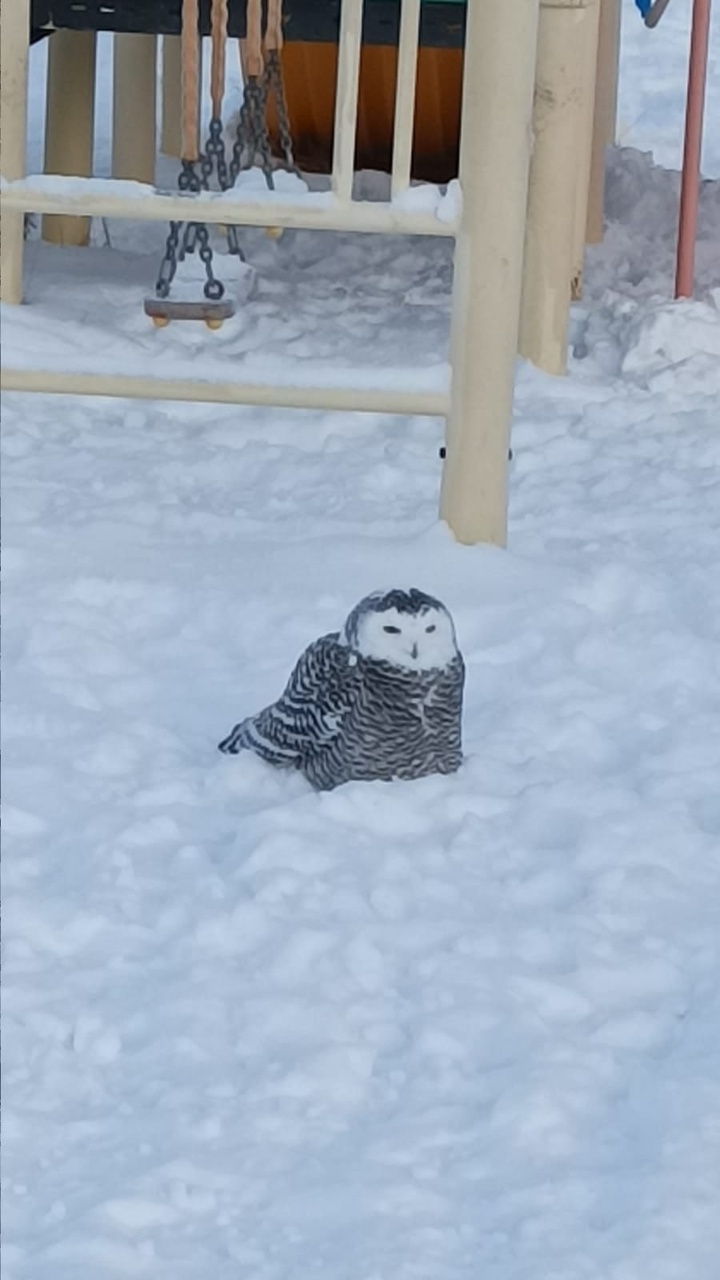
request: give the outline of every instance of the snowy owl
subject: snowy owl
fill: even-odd
[[[350,780],[411,779],[433,773],[455,772],[462,762],[461,721],[465,669],[449,611],[439,601],[417,589],[393,590],[369,594],[351,611],[342,630],[317,639],[301,655],[279,700],[238,724],[218,748],[230,754],[247,748],[272,765],[298,769],[317,790],[330,790]]]

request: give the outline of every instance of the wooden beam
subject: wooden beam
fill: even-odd
[[[250,384],[108,374],[72,373],[43,370],[2,368],[0,372],[0,387],[4,391],[33,392],[123,398],[312,409],[324,411],[347,411],[444,417],[449,409],[449,397],[441,392],[396,390],[390,388],[286,386],[278,384]]]
[[[336,202],[330,193],[310,193],[305,200],[241,200],[232,192],[220,194],[211,193],[195,196],[157,193],[147,186],[101,179],[67,179],[37,175],[7,185],[0,192],[0,205],[7,209],[40,213],[58,213],[156,222],[197,220],[216,225],[278,226],[322,230],[393,233],[448,237],[455,236],[459,217],[438,218],[431,212],[407,210],[382,202],[366,201]]]

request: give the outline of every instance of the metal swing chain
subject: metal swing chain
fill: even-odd
[[[217,171],[218,181],[221,189],[226,190],[229,185],[228,168],[226,159],[223,132],[222,110],[225,82],[225,57],[228,13],[227,0],[212,0],[211,19],[211,91],[212,113],[209,125],[209,131],[204,153],[201,157],[201,171],[204,187],[209,190],[209,180],[214,169]]]
[[[164,301],[169,295],[172,282],[176,273],[177,267],[180,230],[183,224],[172,220],[166,242],[165,252],[160,267],[156,285],[156,296]]]
[[[227,0],[212,0],[211,17],[212,54],[211,69],[212,113],[204,152],[199,153],[197,136],[198,68],[198,0],[183,0],[183,159],[177,187],[189,196],[208,189],[214,171],[222,191],[233,187],[241,170],[249,169],[258,157],[269,190],[275,190],[271,150],[266,120],[267,98],[271,91],[275,99],[280,146],[286,167],[297,173],[284,88],[280,52],[282,45],[282,0],[269,0],[264,60],[261,34],[262,0],[247,0],[247,61],[244,91],[231,158],[228,165],[223,134],[222,103],[224,97]],[[224,286],[213,272],[213,255],[207,225],[197,222],[171,222],[156,287],[157,297],[167,299],[180,261],[197,250],[206,270],[205,297],[218,302],[224,295]],[[228,251],[244,261],[236,226],[227,226]]]
[[[224,137],[224,127],[222,117],[222,104],[224,95],[226,38],[228,13],[227,0],[213,0],[211,14],[212,57],[211,66],[211,87],[212,113],[205,150],[201,158],[201,174],[204,187],[208,190],[213,170],[217,173],[218,183],[221,190],[228,190],[234,183],[232,165],[228,166]],[[226,233],[229,253],[244,262],[245,256],[240,246],[237,227],[229,225],[226,229]]]
[[[193,221],[188,223],[171,222],[165,250],[156,285],[156,296],[164,300],[169,296],[173,280],[179,263],[194,252],[199,243],[198,255],[205,266],[206,280],[203,288],[204,296],[210,301],[221,301],[225,292],[224,284],[214,275],[212,249],[210,245],[208,228],[204,223]],[[180,191],[193,195],[202,191],[202,183],[192,160],[183,160],[178,185]]]
[[[275,49],[267,52],[265,73],[266,93],[271,90],[275,99],[279,142],[285,164],[289,171],[299,174],[295,159],[282,71],[282,66],[279,51]]]
[[[282,69],[281,52],[283,45],[282,16],[282,0],[267,0],[267,19],[265,41],[265,62],[264,85],[266,98],[272,93],[275,103],[280,146],[284,161],[289,170],[298,173],[293,154],[293,148]]]
[[[262,44],[262,0],[247,0],[246,21],[246,47],[243,71],[244,86],[243,99],[239,115],[230,169],[230,176],[233,186],[240,171],[251,168],[258,156],[268,189],[274,190],[272,158],[266,122],[267,83]],[[277,7],[277,0],[272,0],[272,4],[268,6],[268,25]]]
[[[252,167],[256,156],[260,157],[262,169],[268,189],[274,190],[272,159],[265,122],[266,94],[262,83],[255,77],[248,76],[244,89],[243,101],[240,110],[232,156],[229,168],[229,184],[234,185],[239,173]]]
[[[259,156],[262,169],[268,189],[275,190],[271,151],[266,122],[266,113],[267,97],[264,79],[249,79],[246,89],[249,116],[251,124],[251,138],[255,153]]]
[[[221,117],[213,117],[209,125],[209,135],[201,162],[202,185],[206,190],[210,188],[210,179],[214,169],[217,173],[218,181],[221,190],[228,190],[233,184],[231,167],[228,166],[223,135],[223,123]],[[226,231],[229,253],[245,263],[246,259],[240,246],[237,227],[228,224]]]
[[[183,0],[182,19],[182,167],[178,179],[178,187],[181,193],[196,195],[206,186],[205,157],[200,156],[198,144],[199,62],[199,19],[198,0]],[[214,275],[212,250],[207,225],[194,221],[184,223],[170,222],[170,228],[156,286],[156,295],[163,300],[167,298],[180,261],[196,250],[205,267],[206,279],[203,291],[208,301],[220,301],[225,293],[224,284]],[[213,0],[213,119],[219,117],[222,99],[222,83],[224,79],[224,33],[227,16],[226,0]],[[199,162],[201,170],[199,175],[196,168]]]
[[[209,131],[205,149],[200,162],[203,188],[209,189],[209,184],[213,171],[217,172],[219,186],[221,190],[227,190],[230,184],[223,134],[223,121],[218,117],[213,117],[209,124]]]

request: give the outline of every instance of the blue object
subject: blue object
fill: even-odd
[[[642,17],[645,19],[652,6],[652,0],[635,0],[636,6],[639,10]]]

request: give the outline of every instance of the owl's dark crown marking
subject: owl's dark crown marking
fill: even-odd
[[[363,598],[350,613],[341,634],[343,640],[353,649],[357,649],[360,623],[369,614],[379,614],[394,611],[398,614],[408,618],[420,616],[429,611],[438,611],[446,615],[447,611],[439,600],[416,588],[404,589],[394,588],[387,591],[376,591]]]
[[[443,605],[436,599],[416,588],[406,589],[393,589],[385,593],[374,606],[380,613],[394,608],[400,613],[416,615],[430,609],[444,609]]]

